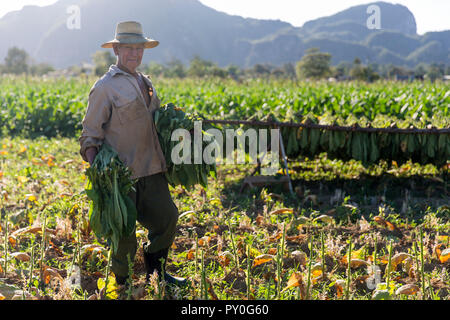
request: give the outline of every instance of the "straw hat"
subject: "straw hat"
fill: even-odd
[[[115,39],[112,40],[101,45],[102,48],[112,48],[114,44],[129,44],[144,43],[146,48],[153,48],[159,45],[159,41],[144,37],[143,32],[142,26],[139,22],[131,21],[127,21],[118,23],[116,27]]]

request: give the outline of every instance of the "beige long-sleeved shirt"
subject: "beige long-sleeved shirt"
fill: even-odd
[[[132,75],[121,70],[116,65],[112,65],[107,73],[93,85],[90,91],[87,110],[82,123],[82,133],[79,139],[80,145],[80,153],[83,159],[87,161],[85,152],[89,147],[94,147],[98,150],[104,141],[114,148],[125,165],[131,169],[133,179],[139,178],[167,171],[167,168],[164,155],[160,146],[153,118],[154,111],[160,107],[160,101],[151,82],[146,76],[142,76],[148,88],[154,91],[148,106],[136,79]]]

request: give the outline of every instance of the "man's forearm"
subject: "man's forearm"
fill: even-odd
[[[97,154],[97,148],[95,147],[91,147],[87,149],[85,153],[87,159],[91,166]]]

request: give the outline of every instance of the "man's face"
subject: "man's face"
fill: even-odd
[[[118,58],[118,62],[123,66],[133,72],[138,68],[141,63],[144,51],[144,44],[118,44],[114,46],[114,50],[115,54]]]

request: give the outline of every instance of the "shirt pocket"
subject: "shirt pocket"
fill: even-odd
[[[119,120],[121,124],[125,124],[136,121],[146,119],[147,114],[147,110],[137,96],[134,96],[122,96],[116,99],[114,104],[117,115]]]

